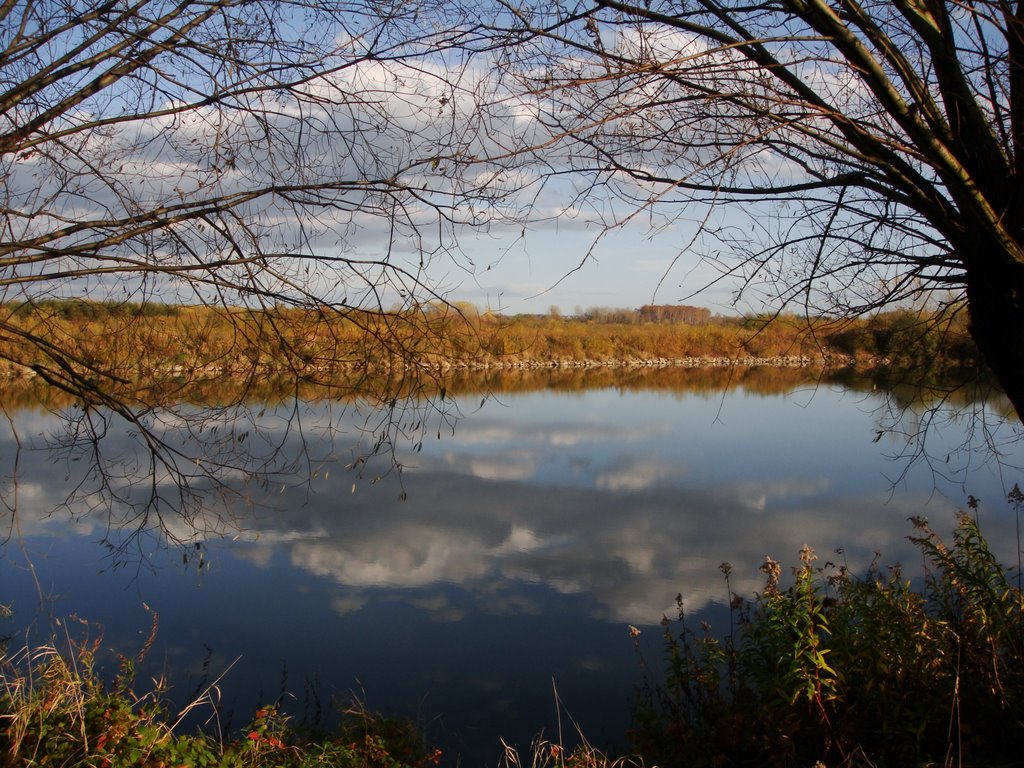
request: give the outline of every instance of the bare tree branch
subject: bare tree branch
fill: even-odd
[[[597,0],[590,3],[504,3],[489,21],[494,40],[512,41],[502,74],[529,103],[540,127],[533,147],[535,167],[586,179],[587,195],[661,213],[669,220],[693,208],[732,208],[731,217],[751,216],[753,235],[705,222],[693,243],[714,241],[723,273],[742,277],[742,294],[763,289],[767,300],[798,302],[805,311],[847,314],[869,311],[933,292],[947,300],[950,290],[968,304],[973,337],[1021,415],[1024,410],[1024,218],[1020,146],[1024,112],[1022,46],[1024,31],[1020,9],[1001,2],[771,0],[767,2],[696,0],[692,2]],[[608,227],[630,217],[612,215]]]

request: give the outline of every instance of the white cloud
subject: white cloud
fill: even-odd
[[[686,473],[681,467],[663,463],[656,463],[649,461],[637,461],[624,465],[619,465],[598,474],[595,480],[595,485],[598,489],[610,491],[637,491],[651,488],[664,480],[677,480]]]
[[[521,480],[530,478],[534,475],[536,468],[535,456],[526,450],[521,451],[508,451],[502,454],[484,457],[476,457],[471,454],[459,454],[448,452],[444,457],[445,464],[460,471],[480,478],[494,480]]]
[[[410,604],[429,613],[432,620],[442,622],[459,622],[467,615],[467,610],[452,605],[445,595],[437,594],[432,596],[410,600]]]
[[[331,599],[331,609],[336,613],[343,616],[360,611],[368,603],[368,598],[364,595],[349,595],[345,596],[336,596]]]

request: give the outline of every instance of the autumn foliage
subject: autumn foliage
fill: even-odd
[[[910,367],[975,367],[979,361],[962,316],[907,310],[883,313],[857,320],[781,316],[711,317],[709,311],[691,307],[643,307],[639,310],[589,311],[573,317],[481,313],[470,307],[437,303],[389,313],[350,311],[332,313],[282,308],[251,309],[75,301],[12,305],[0,308],[8,325],[45,338],[58,353],[59,366],[7,334],[0,338],[0,359],[8,376],[36,374],[61,386],[63,366],[86,373],[108,388],[134,391],[139,400],[174,392],[174,382],[198,382],[227,376],[236,380],[276,374],[325,383],[349,374],[393,375],[407,371],[627,364],[721,365],[725,364],[864,365]]]

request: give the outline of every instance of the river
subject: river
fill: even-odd
[[[1001,560],[1017,565],[1016,513],[1004,503],[1024,464],[1018,425],[999,416],[1005,405],[980,402],[898,404],[881,389],[810,380],[773,387],[597,386],[444,396],[443,413],[402,414],[411,437],[363,464],[359,447],[375,442],[382,417],[315,401],[262,406],[250,442],[275,447],[277,476],[263,485],[238,480],[237,496],[204,498],[187,520],[163,506],[141,515],[103,496],[90,473],[93,454],[54,448],[61,422],[41,407],[8,407],[10,422],[0,427],[5,499],[18,508],[0,512],[10,533],[3,550],[1,602],[15,612],[0,628],[11,646],[43,640],[54,630],[103,638],[102,647],[131,655],[145,643],[155,612],[160,626],[139,678],[166,675],[177,707],[220,675],[221,721],[239,729],[258,704],[278,700],[299,720],[326,717],[334,702],[356,694],[369,708],[414,717],[432,739],[468,764],[496,764],[502,739],[525,750],[538,732],[554,738],[574,720],[593,743],[622,746],[641,657],[657,666],[662,615],[674,615],[677,593],[692,617],[723,623],[727,591],[718,565],[732,563],[732,591],[749,595],[763,584],[758,569],[766,553],[790,565],[804,543],[861,573],[879,551],[882,562],[919,566],[907,517],[922,514],[946,531],[970,494],[982,501],[978,515]],[[169,476],[150,473],[126,427],[116,425],[104,437],[112,489],[131,476],[173,485]],[[143,483],[123,494],[134,500],[154,487]]]

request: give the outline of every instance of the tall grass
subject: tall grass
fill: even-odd
[[[152,643],[156,630],[155,613],[153,629],[143,649],[134,657],[121,657],[119,670],[112,681],[104,681],[95,669],[100,639],[72,641],[66,634],[63,642],[29,648],[0,658],[0,765],[9,768],[48,766],[67,768],[307,768],[330,766],[337,768],[425,768],[441,763],[440,750],[426,748],[417,729],[407,721],[379,717],[357,704],[344,706],[340,727],[332,733],[312,732],[296,727],[272,705],[259,708],[243,729],[224,738],[218,722],[219,681],[212,684],[180,713],[167,709],[164,682],[156,679],[140,694],[134,670]],[[186,715],[197,710],[207,713],[209,729],[189,732],[182,727]]]
[[[501,316],[430,306],[389,313],[369,313],[350,310],[340,313],[280,308],[253,310],[225,307],[163,307],[75,302],[0,305],[0,356],[10,374],[34,368],[42,374],[56,363],[25,342],[24,333],[46,341],[62,367],[78,371],[124,393],[137,393],[139,399],[162,397],[180,381],[201,382],[224,378],[263,378],[269,373],[289,374],[326,383],[344,371],[379,375],[425,367],[475,367],[695,359],[804,358],[817,362],[836,358],[930,369],[977,365],[979,359],[962,316],[898,310],[861,320],[836,321],[825,318],[776,317],[716,318],[701,323],[639,322],[639,314],[626,310],[603,318],[546,316]]]
[[[66,629],[60,642],[25,648],[9,655],[0,647],[0,766],[7,768],[34,768],[41,766],[72,768],[424,768],[462,764],[457,754],[450,759],[426,743],[422,732],[411,720],[385,717],[370,711],[357,699],[339,703],[340,724],[333,731],[297,726],[274,705],[260,707],[242,729],[230,733],[219,719],[221,675],[178,713],[167,708],[165,681],[157,679],[141,690],[135,672],[154,642],[159,617],[153,612],[151,631],[141,650],[134,657],[121,657],[113,680],[103,680],[96,667],[102,638],[76,637]],[[560,741],[537,740],[525,757],[507,744],[501,761],[502,768],[643,768],[640,759],[612,758],[587,742],[581,732],[575,746],[565,748]],[[189,731],[182,723],[195,714],[206,715],[206,729]]]

